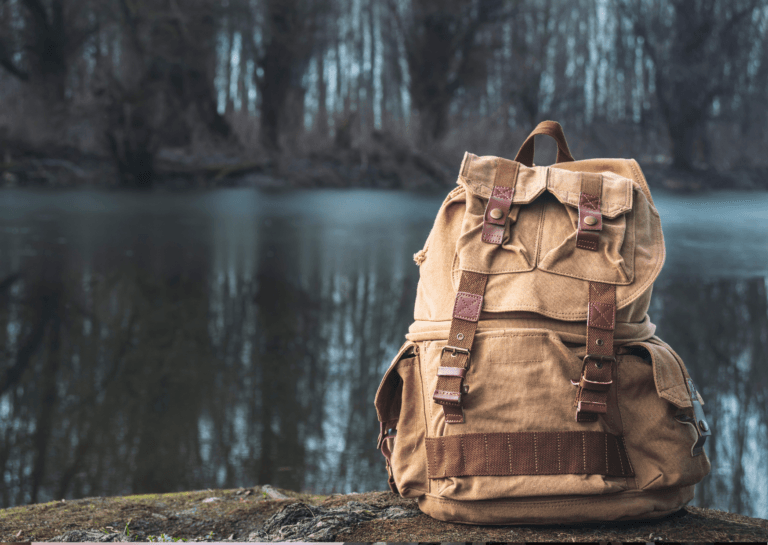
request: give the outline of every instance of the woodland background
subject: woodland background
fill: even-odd
[[[513,157],[523,138],[542,119],[561,121],[576,157],[631,156],[673,186],[700,187],[766,187],[768,132],[768,0],[543,0],[539,1],[445,0],[0,0],[0,169],[4,185],[119,185],[142,188],[165,184],[417,187],[453,183],[463,151]]]

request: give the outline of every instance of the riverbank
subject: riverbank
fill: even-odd
[[[267,485],[248,488],[66,500],[0,510],[0,541],[147,541],[169,539],[181,539],[191,541],[331,541],[362,542],[551,541],[624,541],[685,542],[768,541],[768,521],[715,510],[687,507],[674,515],[657,521],[558,526],[470,526],[440,522],[421,513],[414,502],[387,492],[324,496],[278,490]]]
[[[374,139],[368,151],[351,149],[269,157],[246,157],[222,154],[214,154],[202,157],[183,150],[163,150],[156,156],[151,187],[175,190],[227,187],[255,187],[265,189],[294,188],[371,188],[425,190],[449,188],[454,185],[460,157],[452,162],[392,142],[382,136],[379,140]],[[32,148],[6,146],[4,156],[0,160],[0,187],[66,188],[79,187],[118,187],[121,180],[109,157],[83,153],[65,146],[40,151]],[[649,163],[639,160],[651,187],[662,187],[671,191],[694,192],[722,189],[751,190],[768,190],[768,168],[746,168],[721,171],[714,169],[691,171],[676,170],[662,164]]]

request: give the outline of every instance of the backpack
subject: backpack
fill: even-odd
[[[420,270],[413,324],[379,386],[374,402],[381,427],[377,446],[385,456],[390,488],[405,498],[416,498],[421,511],[443,521],[473,524],[541,524],[657,518],[681,509],[694,495],[694,485],[708,474],[711,466],[702,446],[711,433],[702,408],[703,402],[678,354],[658,337],[647,313],[654,281],[662,269],[665,251],[659,215],[637,161],[630,159],[573,160],[560,124],[545,120],[525,140],[514,161],[492,156],[464,155],[456,187],[445,198],[423,249],[414,256]],[[558,144],[556,165],[533,167],[534,135],[550,135]]]

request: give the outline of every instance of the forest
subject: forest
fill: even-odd
[[[140,187],[178,184],[208,187],[217,185],[429,187],[453,183],[463,152],[513,157],[524,137],[540,120],[553,119],[563,124],[576,159],[603,156],[636,157],[652,178],[677,179],[692,187],[765,187],[768,66],[768,0],[509,0],[0,0],[0,173],[3,185],[85,185]]]

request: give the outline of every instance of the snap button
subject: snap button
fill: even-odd
[[[584,223],[591,226],[596,224],[598,222],[597,221],[596,217],[592,216],[588,216],[584,219]]]
[[[699,426],[703,432],[707,432],[709,429],[709,427],[706,421],[702,420],[699,422]]]
[[[496,209],[491,210],[490,215],[492,219],[498,220],[502,218],[503,214],[502,210],[498,208],[494,208]]]

